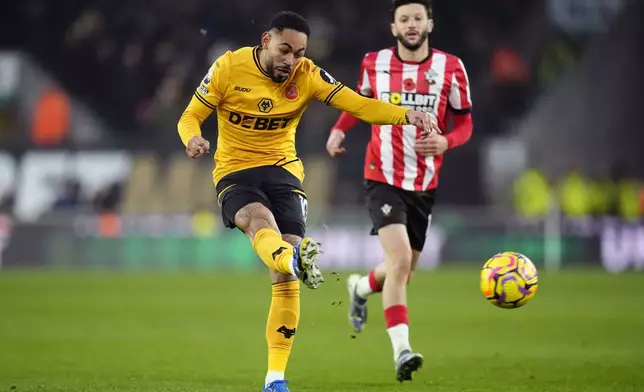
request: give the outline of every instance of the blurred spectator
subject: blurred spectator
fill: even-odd
[[[57,210],[61,210],[74,208],[78,207],[81,203],[81,187],[79,181],[68,179],[64,181],[63,180],[61,193],[58,198],[53,205],[53,209]]]
[[[546,216],[550,211],[552,200],[552,191],[545,174],[536,169],[530,169],[525,171],[514,181],[513,188],[513,200],[516,213],[525,218],[540,218]]]
[[[562,179],[559,196],[561,200],[561,209],[564,214],[572,218],[583,218],[589,216],[592,210],[592,200],[591,189],[587,180],[579,170],[573,170]]]
[[[259,43],[259,36],[273,13],[283,9],[293,9],[309,18],[312,31],[308,56],[322,63],[337,78],[351,85],[355,78],[364,52],[395,44],[389,29],[389,2],[375,4],[359,3],[353,5],[337,0],[324,5],[288,0],[279,0],[268,5],[257,0],[247,0],[227,3],[225,7],[201,0],[185,0],[180,2],[161,0],[118,3],[90,0],[81,7],[65,4],[57,8],[32,0],[29,4],[31,22],[49,28],[32,30],[31,42],[42,63],[50,67],[65,86],[89,103],[117,129],[129,132],[134,128],[158,127],[155,120],[175,94],[184,106],[213,59],[226,50]],[[483,6],[475,2],[435,2],[434,7],[438,27],[432,37],[432,44],[461,56],[468,65],[472,77],[477,77],[480,64],[473,63],[472,53],[489,51],[500,36],[494,33],[500,24],[508,35],[518,27],[529,6],[506,0],[492,0]],[[517,75],[518,61],[500,53],[499,58],[501,79]],[[460,41],[466,26],[471,33],[468,40]],[[178,77],[180,81],[167,81],[168,72]]]
[[[5,193],[1,195],[0,196],[0,213],[6,214],[10,214],[14,211],[13,210],[15,199],[15,195],[12,193]]]
[[[43,146],[49,146],[58,144],[64,141],[69,133],[70,121],[70,105],[69,100],[66,94],[59,90],[48,90],[38,100],[35,106],[32,130],[32,140],[35,144]]]
[[[28,0],[29,25],[35,25],[27,33],[25,49],[73,96],[88,106],[106,126],[107,141],[115,145],[130,140],[138,145],[151,136],[155,142],[146,144],[146,148],[181,148],[176,133],[176,122],[211,63],[227,50],[259,44],[261,34],[273,13],[285,9],[290,9],[307,16],[312,30],[307,55],[348,86],[355,86],[364,53],[397,44],[390,31],[390,1],[380,2],[330,0],[324,4],[287,0],[278,0],[269,3],[253,0],[221,3],[202,0],[164,0],[117,2],[89,0],[79,5],[72,2],[53,5],[41,0]],[[431,45],[459,56],[467,68],[475,106],[480,108],[475,116],[476,130],[470,148],[458,151],[475,159],[476,145],[490,133],[489,129],[507,130],[505,118],[514,119],[524,110],[531,72],[524,58],[515,49],[517,32],[523,28],[536,0],[491,0],[484,2],[458,0],[433,3],[436,27],[430,38]],[[306,112],[298,132],[298,154],[322,153],[328,130],[337,117],[338,112],[315,102],[314,110]],[[346,166],[358,169],[341,172],[342,190],[336,197],[341,204],[359,202],[361,195],[359,180],[367,137],[353,136],[347,140],[347,148],[354,153],[346,158]],[[204,125],[204,135],[217,128],[216,119],[212,118]],[[47,140],[47,144],[56,144],[62,136],[51,135]]]
[[[67,31],[66,37],[67,43],[73,45],[96,36],[102,32],[105,22],[102,14],[96,9],[91,8],[83,11],[79,17],[73,22]]]
[[[528,66],[518,53],[510,46],[503,45],[496,48],[492,56],[491,67],[491,71],[495,85],[495,92],[497,103],[497,111],[510,118],[519,116],[525,109],[528,93],[530,77],[530,72]]]
[[[496,48],[492,56],[492,67],[491,65],[492,75],[496,84],[501,86],[512,85],[523,85],[529,81],[529,71],[527,66],[521,57],[514,49],[509,46],[501,46]]]
[[[152,101],[148,102],[142,102],[139,107],[138,120],[143,126],[146,129],[157,137],[175,137],[176,127],[176,123],[186,105],[182,95],[183,82],[179,77],[172,75],[168,75],[161,82]]]
[[[100,191],[93,197],[92,204],[95,212],[103,213],[110,212],[118,212],[118,206],[120,205],[123,185],[119,183],[115,183]]]
[[[538,70],[538,79],[541,86],[545,87],[549,86],[557,81],[562,73],[575,62],[577,57],[574,49],[572,45],[567,39],[560,37],[549,43],[541,59]]]
[[[624,163],[616,163],[611,167],[610,174],[610,181],[614,184],[615,190],[613,201],[610,210],[613,216],[618,216],[627,220],[632,220],[637,219],[640,215],[640,184],[632,176],[628,166]]]

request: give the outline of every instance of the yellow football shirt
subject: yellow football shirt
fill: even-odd
[[[304,179],[303,164],[297,156],[295,144],[296,129],[305,110],[313,98],[353,114],[366,122],[378,124],[407,124],[406,109],[377,100],[362,97],[336,80],[324,70],[316,66],[310,59],[302,58],[286,82],[280,83],[273,82],[259,63],[259,47],[244,47],[233,52],[229,51],[215,61],[202,81],[179,121],[178,131],[185,146],[194,135],[201,135],[200,126],[213,110],[217,110],[218,128],[217,149],[214,156],[215,164],[213,178],[215,183],[228,174],[248,168],[271,165],[282,166],[300,180]]]

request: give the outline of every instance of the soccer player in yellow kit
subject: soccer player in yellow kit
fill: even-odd
[[[284,375],[299,320],[299,279],[310,288],[316,289],[324,280],[316,264],[320,245],[304,235],[308,201],[302,187],[304,169],[295,149],[295,135],[298,124],[310,101],[316,99],[353,115],[368,123],[383,124],[412,124],[422,128],[428,134],[436,130],[427,114],[413,111],[374,99],[362,97],[339,82],[304,56],[310,32],[306,19],[295,13],[286,11],[274,16],[267,31],[263,33],[260,45],[227,52],[215,61],[200,84],[178,123],[178,132],[190,158],[200,157],[209,150],[211,144],[201,136],[200,126],[213,111],[217,110],[218,136],[213,177],[224,223],[229,228],[239,228],[250,240],[255,251],[269,268],[272,281],[272,298],[266,328],[268,347],[268,368],[263,392],[288,392]]]

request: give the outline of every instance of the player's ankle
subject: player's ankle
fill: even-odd
[[[375,268],[374,270],[373,268],[369,273],[367,277],[368,277],[368,282],[372,292],[382,292],[383,288],[383,282],[378,279]]]
[[[369,282],[369,277],[367,276],[362,276],[358,281],[356,287],[356,295],[360,298],[366,300],[368,296],[374,293]]]
[[[387,329],[389,329],[399,325],[408,325],[408,310],[406,305],[401,304],[397,304],[389,307],[385,309],[384,313]]]
[[[294,252],[293,257],[290,262],[289,264],[289,268],[290,274],[296,277],[300,275],[301,268],[301,264],[299,255],[299,251],[297,248]]]
[[[265,387],[272,383],[272,382],[284,380],[284,376],[285,377],[283,372],[273,371],[268,371],[265,378]]]
[[[387,329],[387,332],[390,338],[392,346],[394,357],[395,362],[403,351],[411,351],[411,347],[409,341],[409,328],[407,324],[399,324],[394,326]]]
[[[362,276],[358,282],[356,289],[356,293],[358,297],[366,300],[368,296],[374,293],[382,292],[382,283],[377,280],[375,270],[371,270],[368,275]]]

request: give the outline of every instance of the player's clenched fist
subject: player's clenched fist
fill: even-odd
[[[207,140],[200,136],[192,136],[187,145],[186,150],[187,155],[191,158],[197,158],[201,156],[207,152],[210,148],[210,144]]]
[[[421,128],[421,138],[423,139],[435,132],[440,134],[441,132],[436,123],[427,112],[411,111],[411,110],[406,113],[406,116],[409,124],[414,125]]]
[[[337,129],[333,129],[328,139],[326,146],[328,153],[333,157],[340,155],[346,152],[346,149],[341,146],[343,141],[345,137],[345,133]]]

